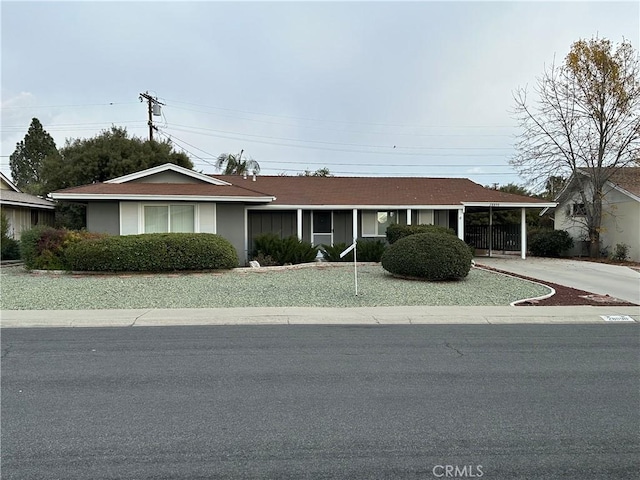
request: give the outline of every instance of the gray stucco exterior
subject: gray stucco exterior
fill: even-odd
[[[247,254],[245,251],[244,204],[230,204],[218,203],[216,206],[216,217],[217,229],[216,233],[230,242],[236,250],[241,264],[245,262],[247,258]]]
[[[91,202],[87,204],[86,214],[87,224],[87,230],[93,232],[104,233],[111,235],[120,235],[120,225],[119,202],[115,201],[113,202]]]

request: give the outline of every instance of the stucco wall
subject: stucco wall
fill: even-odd
[[[226,204],[218,203],[216,206],[216,233],[230,242],[237,251],[239,260],[242,265],[247,261],[247,252],[245,252],[244,204]]]
[[[104,233],[111,235],[120,235],[119,210],[119,202],[92,202],[87,205],[86,213],[87,225],[87,230],[93,232]]]
[[[129,181],[132,183],[185,183],[190,184],[203,183],[199,180],[186,175],[171,171],[165,171],[155,174],[151,175],[141,178]]]
[[[613,189],[607,193],[603,205],[603,216],[601,226],[601,247],[607,249],[611,253],[615,250],[616,244],[627,244],[629,248],[629,260],[640,261],[640,203]],[[554,218],[554,228],[565,230],[571,235],[576,244],[569,254],[574,255],[587,254],[582,244],[586,239],[585,217],[571,215],[571,205],[581,202],[579,195],[575,194],[559,204],[555,211]]]

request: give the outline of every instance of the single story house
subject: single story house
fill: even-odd
[[[9,224],[9,237],[19,240],[23,231],[31,228],[37,225],[53,225],[55,217],[54,210],[56,205],[52,201],[22,192],[17,186],[2,173],[0,171],[0,209],[7,217]]]
[[[629,260],[640,261],[640,167],[626,167],[616,170],[605,184],[603,194],[603,212],[600,237],[602,249],[613,253],[617,244],[625,244],[629,246]],[[556,198],[557,207],[549,209],[554,212],[554,229],[568,231],[575,243],[572,255],[588,255],[588,240],[585,224],[585,206],[580,194],[581,183],[574,173],[569,179],[565,187]],[[577,175],[587,177],[587,172],[579,171]]]
[[[387,226],[392,223],[413,224],[436,224],[452,228],[464,240],[464,212],[509,208],[521,210],[523,239],[519,246],[522,258],[526,256],[525,209],[551,207],[555,203],[485,188],[467,179],[459,178],[252,176],[205,175],[170,163],[100,183],[69,188],[51,193],[54,199],[87,204],[87,230],[117,235],[163,232],[202,232],[217,233],[230,241],[238,252],[241,261],[248,261],[254,237],[265,232],[274,232],[283,237],[294,235],[315,245],[344,242],[350,245],[356,238],[384,238]]]

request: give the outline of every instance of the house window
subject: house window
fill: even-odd
[[[397,223],[398,214],[397,211],[363,211],[362,216],[362,234],[364,237],[379,236],[385,236],[387,227],[392,224]]]
[[[195,231],[195,209],[194,205],[183,205],[178,204],[174,205],[144,205],[144,233],[182,232],[191,233]]]
[[[572,203],[571,214],[573,216],[586,216],[587,213],[585,204],[583,203],[574,203],[573,205]]]

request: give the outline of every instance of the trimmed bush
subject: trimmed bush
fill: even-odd
[[[411,235],[400,239],[388,248],[382,256],[382,265],[384,269],[395,275],[437,281],[461,279],[467,276],[470,270],[472,261],[472,255],[467,245],[455,236],[447,233],[439,233],[431,232]]]
[[[387,247],[386,242],[379,240],[359,239],[357,242],[357,260],[363,262],[380,262],[383,254]],[[322,245],[320,250],[325,260],[331,262],[353,262],[353,250],[340,259],[340,254],[349,246],[345,243],[336,243],[332,246]]]
[[[238,266],[238,259],[236,251],[230,242],[216,234],[196,233],[158,233],[136,235],[114,236],[88,240],[73,244],[67,249],[66,258],[71,269],[80,271],[143,272],[153,272],[191,270],[207,270],[230,269]]]
[[[387,248],[386,242],[382,240],[371,240],[367,239],[365,240],[359,239],[357,243],[357,260],[364,262],[380,262],[383,255]]]
[[[69,265],[66,258],[66,251],[69,246],[86,239],[97,238],[103,236],[102,234],[97,234],[84,231],[76,231],[64,229],[58,229],[47,226],[38,226],[23,232],[21,236],[20,249],[21,257],[24,262],[27,269],[58,270],[69,270]]]
[[[299,240],[296,236],[281,238],[277,235],[272,233],[267,233],[254,238],[254,249],[252,253],[252,258],[258,258],[261,256],[264,258],[270,257],[277,265],[298,264],[311,262],[315,260],[318,252],[318,247],[314,247],[308,242]]]
[[[532,235],[529,244],[529,250],[532,255],[546,257],[558,257],[564,252],[570,249],[574,246],[574,241],[567,231],[563,230],[553,230],[549,231],[542,231]]]
[[[418,225],[407,225],[393,224],[387,227],[386,234],[389,244],[393,244],[401,238],[411,235],[421,233],[442,233],[456,235],[454,230],[443,226],[422,224]]]

